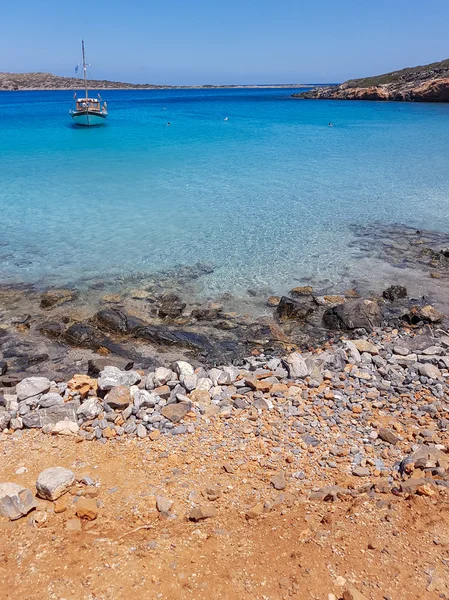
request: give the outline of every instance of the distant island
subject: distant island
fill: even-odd
[[[73,90],[84,89],[83,79],[74,77],[67,77],[57,76],[50,73],[41,72],[29,73],[12,73],[0,72],[0,91],[21,91],[44,90]],[[89,80],[89,88],[99,90],[124,89],[198,89],[243,88],[309,88],[314,84],[284,84],[262,85],[209,85],[187,86],[178,86],[147,84],[140,84],[120,82],[104,80]]]
[[[306,92],[298,94],[293,94],[293,97],[307,99],[375,100],[396,101],[443,102],[449,102],[449,58],[440,62],[400,70],[377,76],[350,80],[335,86],[318,87]]]

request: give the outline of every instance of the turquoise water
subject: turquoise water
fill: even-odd
[[[101,277],[122,277],[128,274],[150,273],[180,264],[209,263],[215,271],[201,280],[202,292],[210,294],[226,290],[243,295],[248,288],[265,288],[280,292],[303,280],[340,282],[357,271],[356,259],[348,255],[352,224],[379,221],[449,231],[449,105],[294,100],[289,97],[294,90],[243,90],[113,91],[105,93],[110,114],[107,126],[96,129],[73,129],[68,112],[72,102],[72,92],[4,92],[0,94],[0,281],[64,284]]]

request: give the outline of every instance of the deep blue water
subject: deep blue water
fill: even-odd
[[[0,280],[64,284],[91,277],[154,272],[177,264],[210,263],[216,270],[201,283],[207,293],[225,290],[241,293],[248,288],[267,287],[279,292],[309,276],[318,281],[329,279],[337,283],[358,269],[347,249],[352,237],[349,224],[381,221],[449,231],[449,105],[375,102],[303,101],[290,99],[291,89],[115,91],[101,93],[108,102],[109,116],[107,127],[92,129],[72,128],[68,112],[72,105],[72,92],[0,92]]]

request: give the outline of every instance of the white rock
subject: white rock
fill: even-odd
[[[309,374],[309,370],[304,359],[302,355],[296,352],[294,352],[287,356],[284,360],[287,369],[291,378],[304,378]]]
[[[122,371],[118,368],[114,366],[106,366],[98,378],[98,387],[102,390],[109,390],[118,386],[131,386],[141,381],[141,376],[135,371]]]
[[[55,435],[59,434],[60,435],[76,435],[79,430],[78,424],[72,421],[58,421],[53,427],[51,433]]]
[[[40,408],[48,408],[52,406],[64,403],[64,400],[60,394],[51,392],[53,393],[47,393],[42,395],[39,399],[38,404]]]
[[[38,395],[48,392],[51,386],[51,382],[47,378],[41,377],[30,377],[26,378],[17,384],[16,389],[17,398],[19,402]]]
[[[61,467],[53,467],[42,471],[39,475],[36,483],[37,493],[38,497],[52,501],[56,500],[71,488],[75,482],[75,475],[71,470]]]
[[[185,361],[177,361],[173,363],[172,367],[175,372],[178,376],[179,377],[182,375],[194,375],[194,369],[192,365]]]
[[[137,409],[142,408],[153,408],[160,400],[159,396],[147,390],[138,390],[136,394],[134,395],[133,400],[134,405]]]
[[[421,376],[424,376],[431,379],[437,379],[441,377],[441,371],[435,365],[429,364],[425,363],[427,364],[419,364],[418,367],[418,371]]]
[[[197,379],[196,375],[181,375],[180,380],[181,383],[186,390],[190,392],[191,391],[195,388],[197,383]]]
[[[5,517],[11,520],[15,520],[29,513],[32,509],[36,508],[37,503],[31,491],[24,487],[14,483],[4,482],[6,483],[0,483],[0,514]]]
[[[213,386],[212,382],[209,378],[201,377],[203,378],[199,378],[197,382],[196,389],[201,390],[209,391],[212,387]]]
[[[173,372],[169,369],[164,367],[160,367],[156,369],[154,376],[154,381],[157,387],[158,386],[165,385],[168,381],[172,380],[174,376]]]
[[[101,410],[102,410],[97,398],[91,397],[86,399],[76,411],[77,417],[83,420],[88,420],[96,418],[100,414]]]

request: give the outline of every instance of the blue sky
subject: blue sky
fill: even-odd
[[[74,75],[74,65],[79,61],[81,37],[86,39],[91,77],[165,84],[333,82],[359,76],[369,75],[449,58],[448,24],[449,20],[449,0],[242,0],[219,2],[215,0],[93,0],[86,2],[59,0],[22,0],[3,5],[0,44],[0,71],[48,71],[60,75]]]

